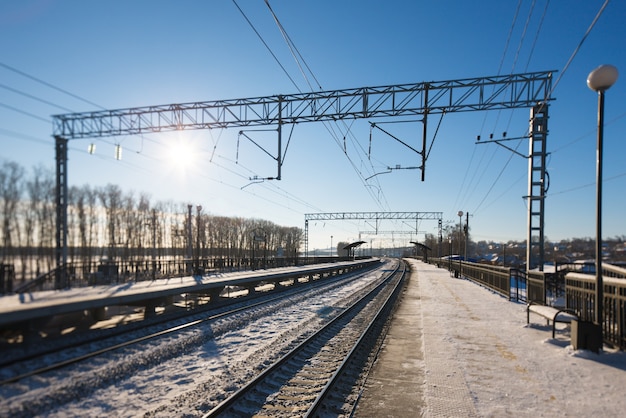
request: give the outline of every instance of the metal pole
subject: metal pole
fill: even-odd
[[[595,317],[596,323],[600,325],[600,334],[602,339],[603,309],[603,286],[602,263],[602,184],[603,140],[604,101],[604,90],[598,91],[598,120],[597,139],[596,162],[596,183],[597,187],[596,194],[596,280],[595,307]]]
[[[61,289],[66,286],[67,270],[67,260],[68,248],[67,244],[68,224],[67,217],[68,195],[68,179],[67,175],[68,155],[68,140],[60,136],[55,136],[56,150],[56,249],[56,258],[57,268],[55,282],[55,289]]]
[[[278,99],[278,139],[277,162],[277,180],[281,180],[282,158],[282,114],[283,96],[279,96]]]
[[[152,211],[152,280],[154,281],[156,278],[156,228],[157,218],[156,211],[154,208]]]
[[[452,250],[452,239],[450,235],[448,240],[449,242],[448,254],[449,268],[449,272],[453,271],[452,270],[451,260]]]
[[[196,206],[197,212],[197,217],[196,221],[197,225],[196,250],[196,274],[201,275],[200,270],[200,241],[201,219],[200,215],[202,208],[201,204]]]
[[[464,259],[466,262],[467,260],[467,254],[468,240],[469,220],[469,214],[467,211],[466,216],[466,222],[464,231],[465,237]]]
[[[190,203],[188,206],[188,239],[187,262],[187,267],[188,273],[191,268],[191,266],[193,254],[192,245],[193,247],[192,238],[192,207],[193,207]]]
[[[457,215],[459,216],[459,249],[458,253],[459,261],[459,277],[461,277],[461,271],[462,267],[461,260],[461,251],[462,231],[462,221],[463,211],[458,211]]]
[[[257,241],[256,240],[256,234],[257,233],[253,232],[252,243],[252,262],[251,264],[252,270],[256,270],[255,265],[255,246]]]
[[[426,158],[427,136],[427,117],[429,109],[428,106],[428,98],[429,84],[425,82],[424,87],[424,108],[423,127],[422,148],[421,155],[422,159],[421,170],[421,181],[423,182],[425,179],[425,168]]]

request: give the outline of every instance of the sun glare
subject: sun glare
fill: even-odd
[[[196,153],[192,144],[186,140],[178,139],[170,144],[167,148],[167,159],[171,165],[171,168],[177,171],[185,171],[191,167],[192,165],[196,163]]]

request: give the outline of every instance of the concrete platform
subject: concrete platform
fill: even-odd
[[[409,283],[394,317],[382,350],[367,381],[355,414],[356,417],[499,417],[623,416],[626,405],[626,353],[610,350],[607,346],[600,355],[584,350],[574,350],[570,344],[570,330],[567,324],[558,324],[556,338],[551,338],[552,331],[543,320],[527,326],[525,304],[509,301],[470,281],[451,277],[448,271],[411,259],[413,270]]]
[[[248,288],[252,294],[256,286],[262,283],[273,283],[277,286],[283,282],[293,282],[302,279],[306,280],[310,277],[328,277],[335,274],[378,264],[381,259],[373,258],[371,259],[309,265],[227,273],[212,275],[179,277],[175,278],[92,286],[60,290],[31,292],[0,297],[0,328],[23,322],[78,312],[85,310],[102,309],[106,307],[128,305],[151,306],[161,300],[186,294],[214,294],[217,299],[226,286]]]

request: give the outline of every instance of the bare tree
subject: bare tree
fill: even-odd
[[[122,202],[122,192],[118,185],[108,184],[104,189],[100,190],[99,195],[101,203],[106,211],[107,221],[108,242],[107,244],[109,248],[108,253],[109,259],[113,259],[117,257],[117,235],[120,228],[120,218],[119,220]]]
[[[3,245],[1,250],[0,259],[11,259],[14,255],[14,236],[17,232],[18,228],[17,210],[22,193],[22,178],[24,174],[23,168],[14,162],[3,162],[0,166],[0,203],[2,210],[0,214],[2,241]]]

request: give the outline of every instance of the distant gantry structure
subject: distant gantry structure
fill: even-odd
[[[421,151],[414,150],[421,156],[421,178],[424,182],[427,156],[428,115],[460,112],[531,108],[529,171],[527,257],[528,265],[543,265],[543,229],[545,186],[545,144],[547,137],[548,104],[551,100],[553,71],[538,72],[442,81],[437,81],[292,94],[288,94],[242,99],[209,101],[62,114],[53,116],[53,134],[56,146],[56,258],[58,270],[63,274],[67,260],[68,140],[82,138],[92,138],[174,131],[275,125],[278,135],[276,155],[271,157],[277,162],[277,176],[265,178],[281,180],[282,154],[282,125],[306,122],[320,122],[362,118],[403,117],[419,117],[423,125]]]
[[[315,213],[305,214],[305,230],[304,234],[305,248],[305,254],[308,259],[308,249],[309,221],[355,220],[372,220],[376,222],[374,233],[384,233],[378,230],[379,221],[384,220],[416,220],[416,226],[415,232],[417,232],[417,223],[421,220],[438,220],[438,230],[439,244],[441,247],[442,233],[442,212],[392,212],[347,212],[325,213]]]

